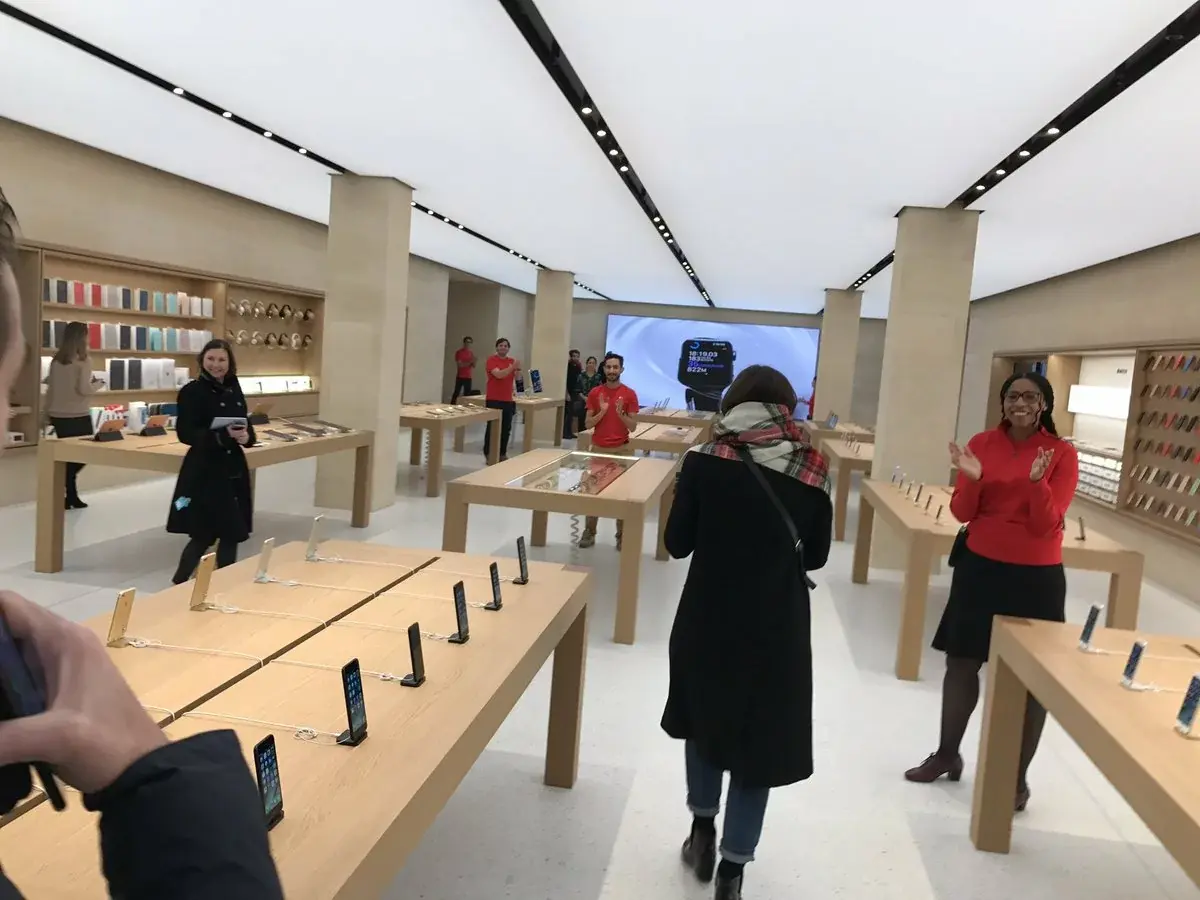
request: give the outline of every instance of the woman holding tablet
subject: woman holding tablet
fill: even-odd
[[[237,377],[233,349],[226,340],[210,340],[198,356],[200,375],[179,390],[176,429],[179,440],[189,446],[178,477],[168,517],[167,532],[189,536],[173,580],[177,585],[190,579],[204,553],[216,542],[218,568],[236,562],[238,544],[248,539],[252,529],[253,511],[249,470],[243,449],[256,443],[253,429],[248,422],[247,404]]]

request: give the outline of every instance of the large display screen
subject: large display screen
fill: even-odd
[[[606,351],[623,355],[625,362],[624,382],[634,389],[643,408],[655,405],[713,411],[718,409],[721,396],[737,374],[751,364],[771,365],[786,375],[802,401],[811,395],[816,366],[820,329],[698,321],[683,319],[608,315]]]

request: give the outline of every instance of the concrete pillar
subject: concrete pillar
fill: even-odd
[[[822,318],[818,358],[816,402],[814,409],[814,421],[827,420],[830,414],[836,412],[841,420],[850,421],[856,365],[862,291],[825,289],[826,304]],[[807,396],[810,386],[796,385],[797,391],[803,396]]]
[[[448,348],[446,340],[449,287],[449,269],[421,259],[412,259],[409,264],[407,314],[404,365],[403,398],[405,402],[444,402],[453,391],[453,381],[444,384],[445,360],[451,358],[460,345],[460,338]]]
[[[397,465],[398,426],[405,357],[404,327],[407,310],[412,188],[392,178],[335,174],[332,181],[328,247],[328,276],[322,340],[320,414],[323,419],[375,432],[371,502],[372,510],[390,506],[394,502]],[[352,496],[353,455],[344,453],[318,458],[315,505],[346,509]]]
[[[539,370],[543,383],[543,392],[550,396],[563,397],[565,383],[565,372],[570,348],[574,279],[573,273],[543,269],[539,271],[533,307],[532,343],[526,368]],[[555,419],[546,413],[537,417],[535,440],[552,440]]]
[[[895,259],[885,340],[872,476],[886,483],[897,466],[918,482],[937,485],[948,484],[950,462],[946,444],[955,438],[966,338],[979,212],[954,208],[906,207],[899,212]],[[876,517],[872,565],[897,569],[904,563],[900,547],[885,524]]]

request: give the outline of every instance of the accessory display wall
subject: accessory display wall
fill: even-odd
[[[227,339],[234,347],[240,379],[251,406],[270,403],[272,414],[291,416],[317,414],[320,382],[321,334],[324,305],[323,294],[278,286],[230,280],[223,276],[48,247],[25,245],[19,251],[18,276],[28,357],[11,400],[16,412],[8,430],[22,434],[24,446],[36,443],[41,417],[41,358],[52,356],[68,321],[84,321],[89,327],[89,352],[95,371],[121,370],[123,360],[134,359],[162,369],[150,383],[105,390],[96,395],[94,404],[173,401],[178,380],[196,376],[196,355],[210,337]]]

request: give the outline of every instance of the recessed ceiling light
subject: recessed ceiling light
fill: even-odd
[[[516,255],[516,251],[511,249],[510,250],[510,254]]]
[[[301,155],[307,155],[308,151],[304,148],[299,148],[298,151]]]
[[[995,171],[996,176],[1002,176],[1006,174],[1006,170],[1002,169],[1004,168],[1000,168]]]
[[[671,233],[667,232],[665,234],[664,232],[664,237],[669,237]]]
[[[609,155],[613,157],[617,156],[619,151],[616,149],[612,149],[609,151]]]
[[[661,231],[665,231],[665,225],[660,224],[657,228]]]
[[[622,165],[619,170],[621,173],[625,173],[629,171],[629,167],[626,165]]]
[[[983,185],[976,185],[976,189],[977,191],[981,191],[985,190],[985,186]]]
[[[178,96],[183,96],[185,92],[183,88],[177,87],[173,89],[174,94]]]
[[[655,216],[652,221],[655,223],[661,222],[660,217]]]
[[[601,129],[596,132],[596,136],[602,138],[608,135],[605,129]]]
[[[427,214],[432,216],[433,215],[435,214],[433,210],[432,209],[428,209],[430,210],[427,210]]]
[[[272,132],[268,131],[264,131],[262,135],[266,138],[272,138],[273,136]]]
[[[1031,155],[1029,150],[1021,150],[1018,155],[1023,158],[1029,157]]]
[[[1056,136],[1061,133],[1059,128],[1055,127],[1051,127],[1047,130],[1046,134],[1050,136]]]
[[[581,113],[584,115],[589,115],[593,112],[592,108],[588,106],[581,107]]]
[[[673,239],[668,239],[667,242],[669,243],[673,243]]]
[[[415,200],[410,202],[410,206],[415,207],[416,207],[417,204]]]
[[[222,113],[223,117],[228,119],[232,118],[233,114],[229,111],[226,111]]]
[[[461,224],[460,223],[457,227],[461,230],[465,228],[465,226]]]
[[[448,217],[443,217],[443,221],[447,223],[451,222],[450,221]]]

